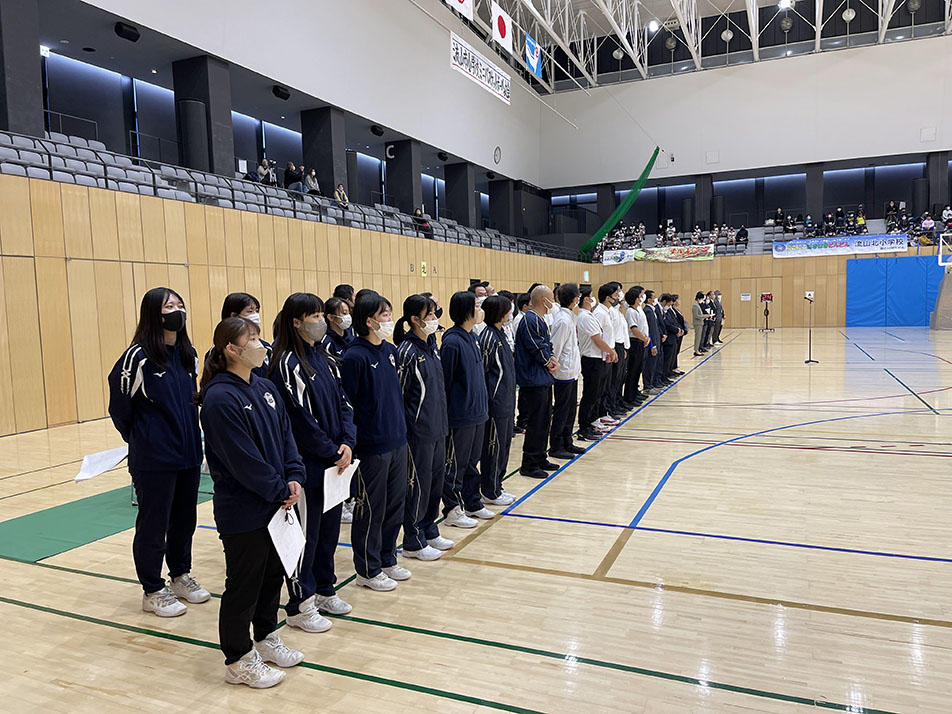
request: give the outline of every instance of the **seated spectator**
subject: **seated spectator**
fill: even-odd
[[[258,180],[263,184],[272,186],[277,185],[277,179],[273,168],[267,158],[263,158],[258,166],[257,171]]]
[[[700,244],[702,240],[702,232],[699,225],[695,225],[691,238],[691,244],[696,245]]]
[[[923,216],[920,228],[924,238],[934,239],[936,225],[930,214],[927,211]]]
[[[886,225],[887,233],[900,233],[899,223],[897,215],[894,213],[886,216]]]
[[[774,215],[773,220],[774,221],[773,225],[777,226],[781,226],[784,221],[784,214],[781,208],[778,207]]]
[[[812,215],[808,214],[804,220],[804,231],[806,236],[811,236],[815,235],[816,230],[816,226],[812,218]]]
[[[742,244],[746,247],[749,241],[749,234],[748,230],[745,225],[742,225],[740,229],[737,231],[736,238],[736,244]]]
[[[345,210],[349,208],[349,199],[342,183],[337,186],[334,197],[341,209]]]
[[[717,224],[713,224],[712,228],[709,234],[707,243],[711,244],[716,243],[717,239],[720,234],[720,229]]]
[[[861,217],[865,218],[865,211],[864,204],[860,203],[857,208],[857,209],[856,213],[857,217],[863,216]]]
[[[736,244],[736,238],[737,230],[730,226],[726,230],[726,240],[727,244],[732,246]]]
[[[415,225],[416,225],[417,229],[425,238],[432,239],[433,237],[433,229],[425,218],[421,209],[416,208],[412,217]]]
[[[943,224],[948,228],[952,222],[952,205],[947,204],[943,210],[941,216]]]
[[[864,234],[868,233],[868,231],[865,214],[859,212],[856,218],[856,234]]]
[[[316,175],[316,168],[311,168],[304,179],[304,187],[307,193],[313,195],[321,195],[320,188]]]
[[[303,167],[297,168],[294,163],[289,161],[287,164],[284,175],[284,186],[286,189],[303,193]]]
[[[845,215],[844,211],[842,207],[837,207],[835,215],[835,225],[837,228],[841,228],[845,227]]]
[[[832,213],[827,213],[824,218],[823,229],[823,235],[830,236],[835,235],[836,231],[835,222]]]
[[[678,234],[677,229],[672,222],[669,221],[666,231],[667,245],[679,245],[680,241],[678,238]]]
[[[904,208],[899,212],[898,222],[899,230],[902,232],[909,232],[910,228],[910,220]]]
[[[786,234],[791,233],[795,233],[796,229],[794,220],[792,216],[788,214],[785,218],[783,222],[783,233]]]
[[[894,200],[890,200],[887,205],[885,215],[888,223],[889,218],[892,217],[898,221],[899,208]]]

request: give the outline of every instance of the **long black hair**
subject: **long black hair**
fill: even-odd
[[[396,322],[393,335],[394,343],[398,345],[403,341],[407,334],[413,330],[412,317],[417,317],[423,320],[432,310],[435,314],[436,304],[432,299],[421,294],[415,294],[407,297],[403,304],[403,316]]]
[[[159,367],[165,367],[168,363],[162,316],[162,309],[170,295],[177,297],[185,308],[185,302],[178,293],[168,287],[157,287],[146,292],[141,301],[139,321],[132,342],[142,348],[149,360]],[[189,373],[194,372],[197,354],[188,335],[187,328],[183,327],[177,334],[177,339],[174,348],[184,369]]]
[[[196,405],[200,405],[206,396],[208,385],[216,375],[226,371],[228,367],[225,350],[228,344],[235,344],[247,334],[260,335],[260,329],[258,325],[248,319],[240,317],[227,317],[216,326],[213,337],[213,346],[206,357],[200,382],[200,390],[195,396],[194,401]]]
[[[307,359],[305,342],[294,324],[294,318],[302,321],[309,315],[324,312],[324,303],[318,296],[311,293],[298,292],[291,295],[286,299],[275,321],[275,340],[272,346],[272,358],[269,365],[268,377],[271,378],[285,354],[291,352],[297,357],[305,373],[310,378],[315,372]],[[315,343],[315,347],[332,363],[338,361],[326,349],[322,343]]]
[[[222,320],[232,316],[239,316],[242,311],[249,306],[253,306],[257,312],[260,312],[260,303],[258,299],[249,293],[241,292],[234,292],[226,296],[223,303],[221,314]]]
[[[371,331],[367,322],[368,319],[373,318],[384,307],[392,308],[390,301],[376,292],[368,289],[365,293],[362,289],[358,294],[352,313],[352,325],[357,335],[363,337],[368,336]]]

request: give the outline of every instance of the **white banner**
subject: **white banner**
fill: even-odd
[[[451,66],[478,84],[508,105],[510,104],[511,88],[511,76],[505,72],[474,49],[464,40],[455,34],[451,32]]]
[[[473,22],[473,0],[443,0],[447,5],[453,8],[469,21]]]
[[[863,235],[822,238],[799,239],[783,242],[774,242],[772,248],[774,258],[788,258],[856,254],[895,253],[907,252],[908,246],[908,238],[906,234],[883,234],[881,235]]]

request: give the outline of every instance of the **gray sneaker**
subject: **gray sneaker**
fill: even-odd
[[[270,688],[282,682],[286,676],[283,671],[268,666],[262,659],[257,649],[253,648],[236,662],[226,666],[225,681],[230,684],[244,684],[254,688]]]

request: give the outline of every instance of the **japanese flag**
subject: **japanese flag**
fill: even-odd
[[[473,21],[473,6],[474,0],[443,0],[447,5],[453,8],[464,17],[470,21]]]
[[[511,54],[513,54],[513,35],[514,29],[511,18],[494,0],[491,5],[492,11],[492,24],[493,40],[499,44]]]

